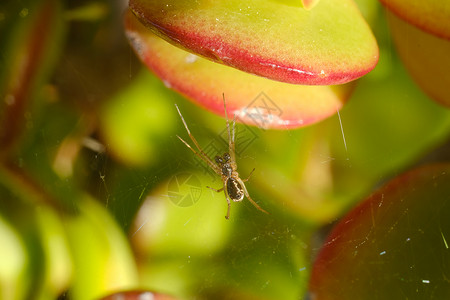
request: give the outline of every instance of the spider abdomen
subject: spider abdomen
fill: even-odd
[[[227,179],[226,184],[226,190],[229,198],[233,201],[238,202],[243,200],[244,196],[244,192],[243,188],[239,182],[235,179],[231,177]]]

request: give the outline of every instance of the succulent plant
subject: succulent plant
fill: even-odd
[[[449,161],[450,104],[450,7],[447,1],[361,0],[195,0],[67,1],[47,0],[1,1],[0,17],[0,299],[330,299],[385,299],[396,298],[445,299],[449,298]],[[228,174],[227,167],[215,173],[198,157],[224,159],[229,148],[225,114],[235,122],[235,153],[240,176],[252,175],[245,184],[254,202],[271,214],[262,214],[248,202],[232,203],[230,220],[224,220],[227,193],[214,193],[224,187],[218,173]],[[193,154],[177,137],[187,135],[183,122],[189,123],[189,130],[204,153]],[[181,121],[176,106],[184,113]]]

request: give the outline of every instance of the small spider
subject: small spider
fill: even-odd
[[[243,180],[239,177],[239,173],[237,171],[237,165],[235,159],[235,116],[233,117],[232,130],[230,134],[230,127],[226,109],[225,98],[223,94],[223,98],[228,137],[229,150],[221,156],[215,156],[214,163],[203,150],[202,150],[197,141],[191,133],[177,105],[175,105],[188,134],[194,144],[198,150],[193,149],[190,145],[179,136],[177,135],[178,138],[201,159],[221,177],[223,183],[223,187],[219,189],[215,189],[208,186],[211,189],[217,192],[224,191],[228,206],[225,218],[229,219],[230,214],[231,200],[235,202],[239,202],[243,200],[244,196],[259,210],[267,214],[269,213],[261,208],[250,196],[245,186],[244,182],[247,182],[255,169],[252,170],[247,178]]]

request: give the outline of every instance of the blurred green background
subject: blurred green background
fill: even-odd
[[[124,36],[123,16],[127,1],[22,1],[3,1],[0,5],[0,243],[0,298],[5,299],[94,299],[121,290],[146,289],[186,299],[301,299],[306,295],[313,259],[331,225],[378,186],[415,165],[448,159],[448,135],[450,127],[450,112],[427,97],[409,77],[398,57],[392,44],[381,5],[374,1],[360,1],[370,20],[380,48],[380,61],[375,70],[360,80],[351,99],[338,114],[317,124],[301,129],[286,131],[266,130],[237,124],[237,159],[241,177],[245,178],[256,167],[247,187],[254,200],[271,215],[262,214],[247,201],[232,204],[230,221],[225,220],[226,202],[223,193],[214,193],[205,186],[220,188],[222,184],[175,136],[189,139],[173,104],[178,105],[193,135],[209,150],[222,154],[227,148],[224,139],[225,120],[201,109],[168,88],[139,62]]]

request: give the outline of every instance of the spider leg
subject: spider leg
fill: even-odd
[[[266,210],[263,209],[252,199],[247,191],[244,191],[247,198],[253,205],[254,206],[259,210],[264,213],[269,214]]]
[[[216,192],[221,192],[225,189],[223,187],[219,189],[211,188],[213,187],[205,186],[208,188]]]
[[[194,149],[185,141],[179,136],[177,135],[178,138],[198,157],[207,163],[207,165],[213,169],[217,174],[221,175],[221,173],[217,166],[211,162],[209,158],[204,156],[199,153]]]
[[[227,211],[227,215],[224,217],[228,220],[229,219],[231,206],[231,202],[228,196],[226,196],[227,206],[228,204]]]
[[[247,198],[251,203],[256,208],[262,212],[269,214],[269,213],[260,207],[250,196],[242,180],[239,179],[241,185],[243,189],[244,193]]]
[[[185,141],[179,136],[177,134],[177,136],[187,147],[193,151],[195,155],[196,155],[208,164],[217,174],[221,175],[221,171],[220,169],[208,156],[201,148],[199,144],[195,138],[191,133],[179,109],[176,103],[175,105],[177,110],[180,117],[189,136],[194,144],[197,148],[198,152],[194,149]]]
[[[227,203],[227,213],[225,217],[228,221],[230,215],[231,203],[231,201],[226,191],[225,190],[225,195]],[[212,188],[208,186],[206,187],[217,192],[220,192],[224,190],[225,188],[225,184],[223,187],[217,190],[217,189]]]
[[[235,135],[235,114],[233,120],[232,129],[230,133],[230,126],[226,106],[226,102],[225,97],[223,92],[224,113],[225,111],[226,122],[228,138],[229,148],[229,153],[231,157],[232,162],[235,162],[235,149],[234,145]]]
[[[229,143],[229,149],[232,161],[235,162],[235,130],[236,116],[234,113],[233,117],[232,128],[232,133],[231,140]]]
[[[250,178],[252,174],[255,170],[255,168],[253,168],[253,169],[250,173],[246,179],[242,180],[243,182],[247,182]]]

